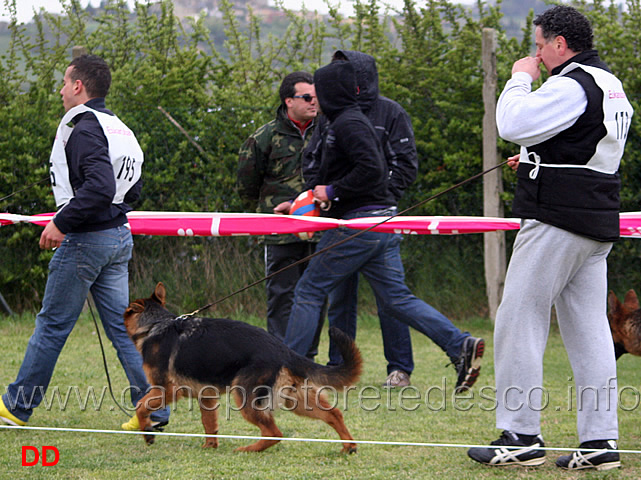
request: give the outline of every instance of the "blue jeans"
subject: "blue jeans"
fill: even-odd
[[[297,353],[304,355],[312,343],[325,297],[345,279],[358,271],[364,275],[374,291],[379,310],[414,328],[431,339],[455,362],[459,357],[464,339],[470,334],[459,331],[452,322],[435,309],[412,294],[404,281],[404,271],[400,255],[400,235],[368,231],[311,259],[308,266],[296,287],[294,303],[288,324],[285,343]],[[339,228],[325,232],[317,247],[317,252],[353,236],[356,231],[345,228]],[[359,212],[343,217],[352,218],[368,216],[368,212]]]
[[[404,324],[386,313],[381,306],[377,305],[383,343],[384,355],[387,361],[387,374],[399,369],[411,375],[414,368],[411,339],[408,325]],[[358,273],[351,275],[332,290],[329,297],[330,303],[328,314],[329,325],[338,327],[352,338],[356,338],[358,282]],[[329,355],[329,365],[337,365],[343,362],[342,357],[335,343],[330,340]]]
[[[142,398],[149,387],[142,366],[142,358],[127,333],[124,324],[123,314],[129,303],[128,274],[128,263],[132,255],[133,242],[130,230],[124,226],[114,228],[95,232],[66,234],[64,240],[51,259],[42,308],[37,316],[35,329],[28,343],[24,359],[15,381],[7,387],[7,391],[2,398],[4,404],[18,419],[27,422],[35,407],[40,404],[50,382],[57,359],[82,310],[90,291],[107,336],[113,345],[130,383],[130,395],[134,406]],[[154,420],[167,420],[169,415],[168,408],[154,412]],[[100,358],[94,358],[97,364],[101,363]]]

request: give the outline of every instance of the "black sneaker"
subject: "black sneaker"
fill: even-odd
[[[619,453],[610,451],[617,449],[617,444],[615,440],[602,440],[600,441],[594,441],[584,442],[580,444],[579,448],[589,449],[598,451],[578,451],[574,452],[570,455],[560,457],[556,462],[556,465],[564,469],[571,470],[590,469],[603,470],[607,470],[621,467]]]
[[[481,463],[494,466],[520,465],[527,466],[537,466],[545,463],[545,451],[537,448],[545,446],[541,435],[537,435],[530,441],[526,441],[518,435],[512,432],[504,430],[500,438],[490,443],[497,448],[485,447],[475,447],[468,450],[468,456],[474,460]],[[520,448],[508,448],[510,447],[522,447]]]
[[[484,353],[484,339],[467,336],[463,343],[460,356],[455,365],[458,377],[455,389],[456,393],[467,391],[476,381],[481,368],[481,359]]]

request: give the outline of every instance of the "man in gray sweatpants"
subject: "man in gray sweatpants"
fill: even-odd
[[[473,460],[490,465],[541,465],[546,459],[540,425],[540,413],[543,408],[543,356],[549,332],[551,308],[555,307],[560,330],[574,374],[580,449],[555,461],[558,467],[571,470],[592,468],[604,470],[621,466],[616,441],[618,437],[616,367],[613,344],[607,318],[607,257],[619,234],[619,165],[633,111],[619,82],[592,48],[592,31],[589,21],[574,8],[562,5],[551,8],[535,19],[536,56],[517,60],[497,106],[497,121],[501,137],[521,145],[521,152],[508,162],[517,170],[518,181],[512,212],[523,219],[514,247],[507,274],[502,302],[497,312],[494,337],[497,398],[496,424],[504,433],[490,446],[469,449],[468,454]],[[540,75],[541,62],[551,75],[540,88],[532,92],[531,85]]]

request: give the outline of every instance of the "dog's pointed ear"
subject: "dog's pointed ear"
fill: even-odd
[[[144,305],[140,303],[138,302],[140,301],[136,301],[131,303],[130,304],[127,309],[126,308],[125,314],[131,314],[142,313],[144,310]]]
[[[634,290],[630,289],[626,294],[624,300],[624,306],[630,311],[639,309],[639,302],[636,294]]]
[[[166,298],[166,291],[164,286],[162,282],[158,282],[152,295],[152,298],[156,300],[162,306],[166,305],[165,304]]]

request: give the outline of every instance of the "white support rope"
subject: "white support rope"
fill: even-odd
[[[375,445],[404,446],[442,448],[493,448],[497,446],[489,445],[463,444],[419,442],[382,441],[370,440],[352,440],[284,437],[267,437],[247,435],[196,434],[184,433],[131,431],[70,428],[19,426],[0,425],[0,429],[14,430],[18,429],[25,430],[52,431],[58,432],[91,433],[137,435],[146,435],[176,437],[210,438],[233,439],[267,440],[318,443],[349,443]],[[573,452],[577,451],[588,452],[602,451],[602,449],[570,448],[557,447],[533,447],[532,450]],[[641,450],[627,450],[619,449],[608,451],[629,454],[641,454]],[[523,448],[521,447],[500,446],[504,448]]]

